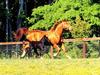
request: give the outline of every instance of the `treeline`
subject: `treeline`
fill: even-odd
[[[33,8],[37,8],[39,6],[48,5],[46,4],[50,4],[55,0],[40,0],[42,1],[38,0],[0,0],[0,41],[13,41],[11,32],[16,30],[18,28],[24,26],[28,26],[26,22],[25,24],[24,22],[26,18],[27,17],[31,15],[32,11]]]
[[[38,0],[0,0],[0,31],[3,36],[3,42],[5,37],[5,42],[6,40],[11,41],[12,39],[12,37],[11,32],[16,30],[18,28],[23,26],[30,27],[30,29],[40,29],[49,30],[52,25],[53,25],[55,21],[65,19],[69,20],[71,22],[71,26],[72,24],[74,30],[71,33],[65,34],[66,36],[75,38],[78,37],[89,37],[94,35],[95,34],[96,36],[100,36],[100,0],[40,0],[42,1]],[[4,34],[4,35],[2,34],[3,32]]]
[[[53,3],[48,5],[41,6],[37,8],[34,8],[32,11],[32,15],[27,18],[29,26],[30,26],[30,29],[40,29],[49,30],[52,25],[53,25],[55,21],[60,20],[66,19],[70,21],[72,26],[73,26],[73,31],[71,33],[70,37],[76,38],[79,37],[91,37],[95,34],[96,36],[100,36],[100,1],[98,0],[57,0]],[[69,37],[69,34],[66,35]]]
[[[57,21],[65,19],[69,21],[70,21],[71,25],[72,25],[73,29],[71,32],[67,32],[66,34],[66,31],[63,35],[64,38],[75,38],[92,37],[100,37],[100,0],[56,0],[55,2],[51,4],[38,7],[33,9],[32,12],[31,16],[27,17],[26,23],[27,21],[30,28],[31,29],[38,29],[49,30],[51,28],[55,21]],[[65,43],[67,51],[67,55],[71,56],[73,58],[78,58],[82,57],[82,42],[74,42],[72,43]],[[90,42],[86,42],[87,48],[86,53],[86,57],[99,57],[100,55],[100,41],[88,41]],[[61,54],[61,57],[63,57],[63,54]]]

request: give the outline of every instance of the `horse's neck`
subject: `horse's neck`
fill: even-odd
[[[52,32],[50,33],[54,32],[58,35],[62,36],[61,35],[63,30],[62,24],[60,24],[56,26],[56,29],[54,24],[53,28],[52,26],[51,29],[47,32]]]
[[[57,26],[55,30],[55,33],[61,36],[63,29],[62,25],[61,24]]]
[[[52,26],[50,30],[48,31],[54,31],[54,27],[56,26]]]
[[[51,28],[49,31],[54,31],[56,29],[54,28],[58,26],[58,25],[57,21]]]
[[[20,33],[20,38],[22,38],[22,37],[27,35],[27,32],[22,30]]]

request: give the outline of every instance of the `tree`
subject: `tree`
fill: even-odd
[[[57,19],[58,20],[67,19],[68,20],[72,23],[73,29],[75,25],[76,26],[77,23],[78,25],[78,19],[76,23],[77,16],[78,18],[79,16],[82,24],[83,22],[83,26],[85,25],[89,28],[85,28],[87,29],[86,31],[88,32],[88,30],[92,25],[100,25],[100,12],[99,8],[100,10],[100,5],[98,3],[94,3],[90,0],[80,0],[82,1],[78,0],[56,0],[56,2],[53,2],[55,3],[49,5],[41,6],[32,10],[32,12],[31,17],[29,17],[27,18],[28,22],[31,26],[30,25],[30,29],[43,29],[47,30],[50,29],[50,28],[54,23]],[[87,32],[87,36],[85,32],[83,35],[83,32],[81,34],[81,32],[79,33],[83,36],[79,36],[79,37],[83,37],[84,36],[89,37],[89,36]],[[72,36],[75,37],[74,35],[75,31],[74,33],[73,31]],[[79,29],[75,30],[78,32],[79,30]],[[81,31],[83,30],[80,29]]]

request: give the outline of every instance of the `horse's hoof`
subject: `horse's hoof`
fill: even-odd
[[[66,57],[69,59],[73,59],[71,57],[67,55]]]
[[[52,56],[56,57],[57,55],[57,53],[56,53]]]
[[[40,57],[40,59],[43,59],[43,57]]]
[[[25,57],[20,57],[20,59],[23,59]]]

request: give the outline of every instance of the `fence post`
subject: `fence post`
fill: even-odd
[[[100,58],[100,39],[99,41],[99,48],[98,52],[99,50],[99,55],[98,55]]]
[[[83,58],[87,58],[86,57],[87,45],[85,41],[83,43],[83,48],[82,55],[83,53]]]

